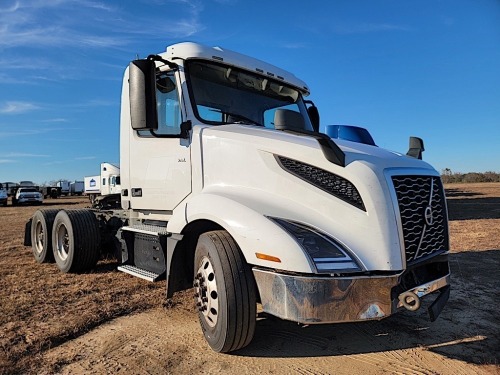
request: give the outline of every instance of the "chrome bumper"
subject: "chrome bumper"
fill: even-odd
[[[400,282],[401,274],[389,276],[373,277],[351,277],[339,278],[290,275],[257,268],[253,268],[253,272],[260,295],[263,311],[283,319],[308,324],[314,324],[361,321],[366,320],[381,319],[395,313],[398,308],[403,306],[403,295],[408,298],[408,291],[414,294],[418,299],[443,288],[448,290],[450,281],[449,274],[434,280],[394,295],[393,290]],[[447,294],[445,300],[440,304],[442,308],[446,302]]]

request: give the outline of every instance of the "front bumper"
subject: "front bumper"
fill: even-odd
[[[35,203],[41,204],[42,202],[43,204],[43,199],[39,198],[29,198],[21,197],[23,198],[19,198],[17,201],[18,204]]]
[[[387,276],[330,277],[291,275],[253,267],[253,272],[260,295],[262,307],[265,312],[280,318],[306,324],[316,324],[346,322],[379,319],[389,316],[408,303],[407,299],[417,298],[418,306],[412,310],[420,308],[420,298],[437,291],[441,292],[435,302],[430,306],[429,311],[432,322],[436,319],[448,299],[450,279],[447,255],[438,257],[427,264],[421,264],[398,274]],[[413,303],[409,304],[414,307]]]

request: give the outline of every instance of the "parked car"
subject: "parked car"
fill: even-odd
[[[4,187],[2,183],[0,183],[0,205],[7,206],[8,198],[7,191],[5,187]]]
[[[12,202],[13,205],[24,204],[29,204],[29,203],[42,205],[43,201],[43,197],[42,193],[40,193],[36,187],[19,187],[17,190]]]

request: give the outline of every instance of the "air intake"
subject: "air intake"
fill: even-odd
[[[281,156],[276,156],[277,159],[280,165],[283,169],[307,182],[352,205],[366,212],[366,209],[359,193],[355,186],[348,180],[335,174],[314,166]]]

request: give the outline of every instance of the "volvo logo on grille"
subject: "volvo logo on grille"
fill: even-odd
[[[428,226],[432,226],[433,222],[433,213],[432,208],[431,206],[427,206],[424,213],[424,217],[425,221]]]

